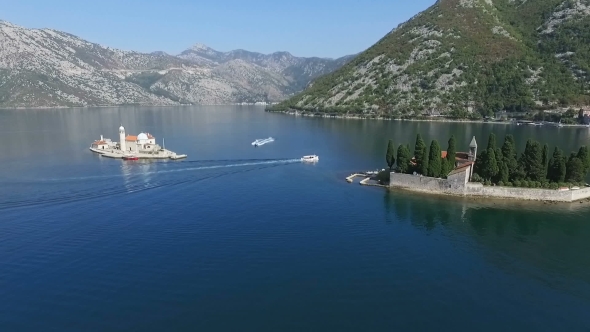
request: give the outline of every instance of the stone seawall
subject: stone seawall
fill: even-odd
[[[510,199],[563,202],[573,202],[579,200],[590,198],[590,188],[584,188],[576,190],[568,190],[564,191],[545,189],[524,188],[492,186],[484,186],[480,183],[467,183],[468,172],[463,172],[452,175],[447,179],[441,179],[414,175],[394,173],[390,173],[390,187],[395,188],[402,188],[419,192],[464,196],[486,197]]]

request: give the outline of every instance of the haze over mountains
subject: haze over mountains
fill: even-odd
[[[338,68],[351,60],[353,56],[334,59],[296,57],[287,52],[278,52],[268,55],[242,50],[219,52],[199,43],[176,57],[163,52],[143,53],[120,50],[92,43],[67,33],[50,29],[28,29],[0,20],[0,107],[65,107],[70,106],[135,105],[222,104],[263,101],[268,102],[279,101],[303,89],[314,79]]]
[[[331,112],[376,113],[396,115],[447,114],[464,117],[476,112],[482,115],[489,115],[496,111],[523,111],[561,106],[590,105],[590,0],[439,0],[432,6],[390,32],[378,42],[339,70],[316,80],[311,88],[279,105],[277,109],[321,110]]]

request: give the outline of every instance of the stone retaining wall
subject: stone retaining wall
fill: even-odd
[[[484,186],[480,183],[468,183],[468,178],[469,170],[464,172],[453,174],[447,179],[443,179],[406,174],[394,173],[390,173],[390,187],[397,188],[402,188],[414,191],[439,194],[445,194],[463,196],[473,196],[509,199],[563,202],[573,202],[579,200],[590,198],[590,188],[584,188],[576,190],[568,190],[564,191],[545,189],[524,188],[493,186]]]

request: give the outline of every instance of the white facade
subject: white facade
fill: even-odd
[[[119,135],[120,141],[119,139],[120,145],[120,150],[122,151],[126,151],[127,149],[126,150],[125,134],[125,130],[123,126],[121,125],[119,129]]]

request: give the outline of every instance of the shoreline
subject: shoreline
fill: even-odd
[[[453,119],[440,117],[440,118],[425,119],[409,118],[396,118],[376,116],[377,117],[367,117],[352,115],[332,115],[325,113],[321,113],[318,115],[314,114],[302,113],[294,111],[274,111],[266,109],[265,111],[271,113],[276,113],[293,116],[337,119],[354,120],[367,120],[390,121],[428,122],[453,123],[476,123],[491,124],[514,125],[518,123],[517,121],[486,121],[483,119],[479,120],[473,119]],[[587,128],[587,125],[577,124],[562,124],[562,127],[574,127]],[[554,122],[547,122],[546,126],[559,128],[558,126],[552,125]]]
[[[179,105],[104,105],[82,106],[57,106],[47,107],[43,106],[31,107],[0,107],[0,111],[5,110],[52,110],[75,109],[80,109],[103,108],[117,108],[140,107],[161,107],[163,108],[180,107],[211,106],[250,106],[265,107],[269,105],[241,104],[181,104]]]

